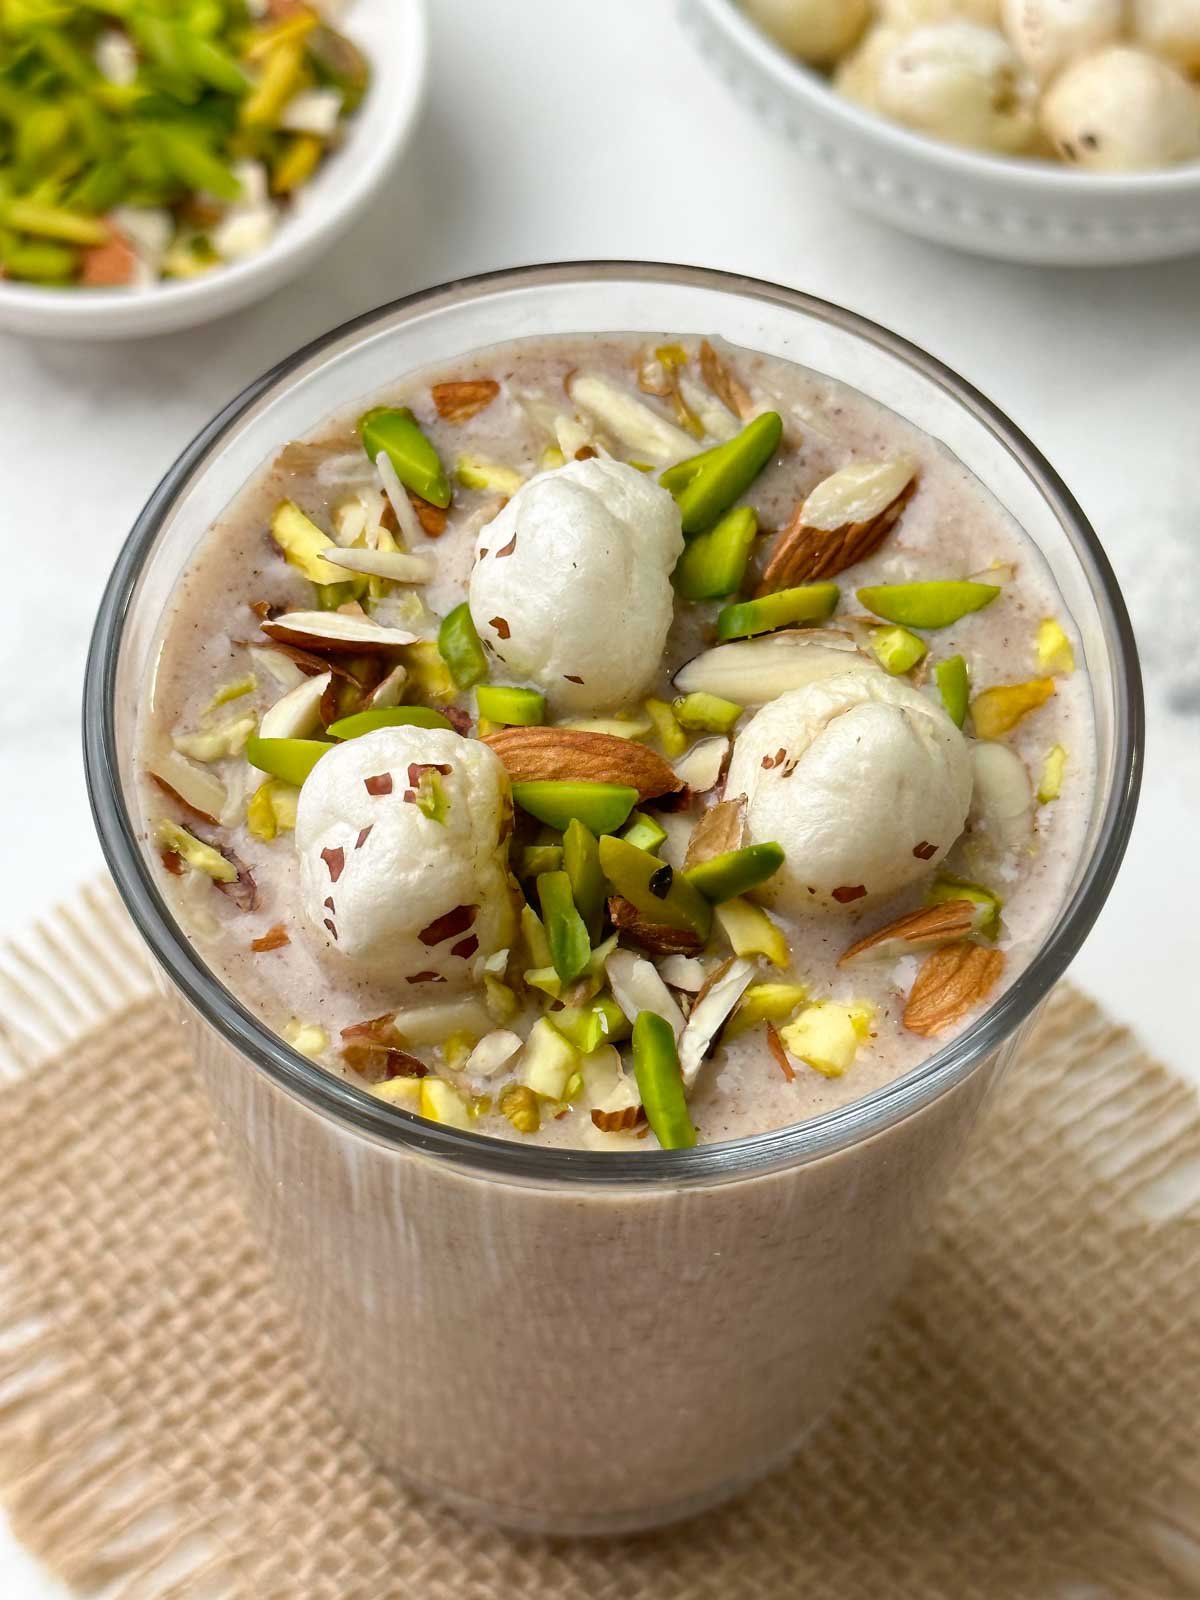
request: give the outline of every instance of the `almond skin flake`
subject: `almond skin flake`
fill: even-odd
[[[795,1080],[796,1074],[777,1028],[772,1023],[767,1022],[765,1028],[767,1044],[772,1055],[786,1080],[790,1082]]]
[[[385,796],[393,792],[394,785],[391,773],[384,773],[364,779],[364,786],[369,794],[375,797]]]
[[[442,419],[455,424],[467,421],[488,407],[499,393],[499,385],[494,379],[485,379],[450,381],[431,385],[431,394],[438,413]]]
[[[341,847],[322,849],[321,858],[327,866],[332,884],[337,883],[345,867],[345,850]]]
[[[593,1108],[590,1113],[591,1122],[598,1130],[608,1133],[631,1132],[645,1120],[645,1111],[641,1105],[623,1107],[616,1110],[604,1110]]]
[[[509,624],[505,618],[498,616],[490,619],[489,626],[493,628],[497,634],[502,640],[508,640],[511,636],[511,630]]]
[[[502,559],[510,556],[515,552],[517,540],[517,536],[515,532],[507,544],[496,551],[495,555],[495,559]]]
[[[284,947],[290,943],[290,936],[282,923],[273,926],[263,935],[251,941],[250,948],[257,953],[264,953]]]
[[[841,904],[848,904],[866,895],[867,889],[863,884],[854,886],[842,886],[835,888],[832,892],[832,897]]]
[[[938,845],[923,840],[922,842],[913,847],[912,855],[916,858],[922,860],[929,860],[937,853]]]
[[[160,857],[165,870],[173,876],[182,876],[185,869],[183,859],[175,850],[163,849],[160,853]]]
[[[447,511],[434,505],[409,491],[409,498],[421,526],[427,537],[434,538],[439,537],[445,532],[448,520]]]
[[[479,905],[461,905],[444,914],[432,922],[417,935],[420,941],[428,947],[433,947],[449,938],[464,934],[473,924],[478,914]]]

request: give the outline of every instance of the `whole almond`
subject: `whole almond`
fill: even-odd
[[[500,758],[513,782],[556,780],[604,783],[635,788],[641,801],[680,791],[685,785],[661,756],[633,740],[577,729],[533,726],[506,728],[487,735],[484,740]]]
[[[988,995],[999,979],[1005,963],[1002,951],[968,943],[945,945],[928,956],[919,971],[906,1005],[902,1021],[907,1030],[925,1036],[934,1035],[958,1021]]]
[[[819,483],[798,507],[774,545],[758,589],[759,595],[833,576],[873,554],[895,524],[916,487],[915,466],[906,458],[894,462],[853,464]]]
[[[955,900],[927,907],[896,919],[851,945],[839,959],[838,966],[845,965],[891,941],[897,941],[911,951],[960,940],[976,929],[982,909],[977,903],[965,900]],[[894,953],[898,956],[907,952],[901,948]]]
[[[457,424],[468,420],[490,405],[499,392],[499,385],[494,379],[485,379],[450,381],[432,385],[431,392],[439,416],[446,421]]]

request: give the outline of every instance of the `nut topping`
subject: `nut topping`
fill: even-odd
[[[853,463],[814,487],[777,538],[757,592],[761,595],[831,577],[873,554],[893,527],[916,488],[915,464],[908,457],[885,463]]]
[[[909,1031],[925,1036],[935,1035],[958,1021],[987,996],[1000,978],[1005,959],[1003,952],[975,944],[957,943],[944,946],[928,956],[918,973],[903,1014],[903,1024]]]
[[[499,385],[494,379],[476,379],[444,382],[432,385],[431,394],[439,416],[444,420],[457,424],[467,421],[489,406],[499,393]]]
[[[839,959],[838,965],[843,966],[868,956],[873,959],[890,959],[959,940],[979,930],[981,921],[986,920],[988,909],[965,898],[932,905],[894,920],[851,945]]]
[[[567,779],[573,781],[614,784],[636,789],[642,801],[678,791],[683,787],[678,776],[659,755],[637,742],[609,735],[559,727],[515,726],[487,735],[484,741],[499,756],[513,782]]]

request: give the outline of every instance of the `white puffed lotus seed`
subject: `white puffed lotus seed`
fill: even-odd
[[[1133,30],[1142,45],[1172,60],[1189,71],[1200,71],[1200,0],[1133,0]]]
[[[904,31],[898,28],[880,24],[871,28],[854,51],[842,59],[835,70],[833,78],[834,85],[842,94],[873,110],[879,110],[878,87],[880,70],[884,61],[904,38]]]
[[[1127,46],[1110,46],[1067,66],[1047,91],[1041,106],[1042,125],[1062,158],[1082,168],[1098,171],[1133,171],[1166,166],[1200,156],[1200,94],[1176,68],[1144,52]]]
[[[918,28],[903,38],[880,63],[877,92],[879,110],[911,128],[956,144],[1014,154],[1028,148],[1037,129],[1033,87],[1007,40],[997,31],[958,21]]]
[[[743,0],[743,7],[747,14],[782,47],[802,60],[815,65],[831,65],[852,48],[867,27],[871,14],[870,0]]]
[[[955,20],[964,20],[983,26],[999,28],[1001,20],[1001,0],[878,0],[877,9],[879,20],[882,24],[907,29],[929,24]]]
[[[1043,84],[1066,63],[1119,39],[1123,28],[1125,0],[1003,0],[1003,25],[1014,48],[1025,67]]]

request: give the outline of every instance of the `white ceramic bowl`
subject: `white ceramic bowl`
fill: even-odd
[[[834,91],[820,75],[793,60],[744,15],[734,0],[680,0],[684,22],[710,66],[771,130],[826,167],[850,202],[906,231],[977,253],[1030,262],[1079,265],[1133,263],[1179,256],[1200,250],[1200,163],[1138,174],[1085,174],[1047,162],[1007,159],[957,147],[915,133],[875,115]]]
[[[413,132],[422,101],[426,74],[427,31],[425,0],[354,0],[345,17],[344,29],[369,56],[373,80],[361,106],[348,124],[345,142],[304,189],[265,251],[192,280],[163,282],[144,290],[63,288],[54,289],[0,281],[0,328],[14,332],[71,339],[115,339],[164,333],[207,322],[259,300],[299,273],[340,238],[376,195]]]

